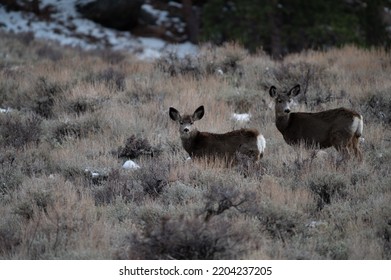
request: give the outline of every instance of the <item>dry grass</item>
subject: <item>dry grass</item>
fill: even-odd
[[[391,209],[390,205],[391,117],[391,71],[390,54],[382,50],[362,50],[351,46],[322,52],[309,52],[287,56],[283,61],[274,61],[262,52],[251,56],[239,46],[230,44],[219,48],[204,46],[200,57],[181,59],[171,55],[154,62],[141,62],[125,54],[101,51],[88,53],[35,41],[27,35],[17,37],[3,34],[0,49],[3,59],[0,65],[0,108],[13,108],[12,112],[0,114],[0,258],[5,259],[324,259],[391,259]],[[342,105],[359,111],[364,117],[364,141],[361,145],[365,160],[361,163],[351,160],[341,164],[337,152],[333,149],[317,152],[287,145],[276,128],[268,86],[290,87],[299,82],[306,88],[306,105],[302,102],[297,108],[309,111],[333,108]],[[224,132],[241,127],[254,127],[260,130],[267,140],[266,152],[259,166],[241,165],[227,169],[224,162],[186,161],[188,156],[182,147],[176,125],[168,118],[168,108],[172,106],[183,112],[192,112],[202,103],[206,110],[205,118],[197,124],[200,130]],[[241,124],[230,119],[233,112],[252,114],[250,123]],[[124,170],[121,165],[130,158],[142,167],[136,170]]]

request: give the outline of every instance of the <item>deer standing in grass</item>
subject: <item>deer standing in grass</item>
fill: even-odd
[[[363,130],[363,119],[361,115],[354,111],[344,108],[340,108],[312,113],[300,112],[292,113],[290,107],[292,103],[292,98],[296,96],[300,93],[300,85],[296,85],[287,92],[277,93],[275,86],[271,86],[269,93],[271,97],[275,99],[275,121],[277,129],[281,132],[285,141],[291,145],[296,145],[303,142],[306,146],[317,146],[321,148],[335,147],[337,151],[341,152],[344,158],[348,157],[352,152],[360,160],[362,160],[362,154],[358,146],[359,139]]]
[[[194,122],[200,120],[204,115],[204,106],[199,106],[192,115],[187,115],[181,116],[179,112],[175,108],[169,107],[169,114],[170,118],[179,124],[179,130],[183,148],[187,151],[191,158],[198,158],[203,157],[210,158],[212,157],[225,158],[229,161],[234,161],[237,153],[243,154],[254,160],[254,162],[258,161],[263,155],[266,143],[264,137],[255,129],[244,129],[236,130],[222,134],[218,134],[206,132],[201,132],[194,126]]]

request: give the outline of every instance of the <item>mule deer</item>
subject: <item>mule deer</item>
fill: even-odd
[[[299,112],[293,113],[291,110],[292,98],[296,96],[300,93],[300,85],[296,85],[287,92],[277,93],[275,86],[271,86],[269,92],[270,96],[275,99],[275,121],[277,129],[281,132],[285,141],[292,146],[302,142],[307,146],[311,146],[315,145],[321,148],[335,147],[337,151],[341,152],[344,156],[348,156],[352,151],[359,160],[362,160],[362,154],[358,146],[359,139],[363,130],[363,119],[361,115],[354,111],[344,108],[339,108],[313,113]]]
[[[236,156],[236,153],[243,154],[249,157],[255,162],[263,156],[266,143],[265,138],[255,129],[244,129],[236,130],[222,134],[218,134],[206,132],[201,132],[194,126],[194,122],[200,120],[204,115],[204,106],[199,106],[192,115],[187,115],[181,116],[179,112],[175,108],[169,107],[169,115],[172,120],[178,122],[180,135],[183,147],[192,158],[209,157],[225,158],[230,161],[235,160]]]

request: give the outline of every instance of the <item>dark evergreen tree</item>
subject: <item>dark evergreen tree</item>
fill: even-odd
[[[206,41],[211,41],[218,44],[227,41],[235,41],[241,43],[251,51],[254,51],[261,48],[275,57],[279,57],[291,52],[296,52],[306,49],[322,49],[334,46],[341,46],[347,44],[354,44],[362,46],[379,46],[386,45],[390,40],[382,16],[382,11],[387,5],[391,5],[388,0],[373,0],[369,1],[353,0],[326,0],[320,1],[314,0],[212,0],[204,4],[202,9],[201,38]]]

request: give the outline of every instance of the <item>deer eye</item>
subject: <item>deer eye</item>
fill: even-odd
[[[278,104],[279,103],[282,103],[282,100],[281,99],[277,99]]]
[[[193,122],[190,122],[190,125],[193,125]]]
[[[181,125],[183,125],[185,123],[181,121],[180,124]]]

